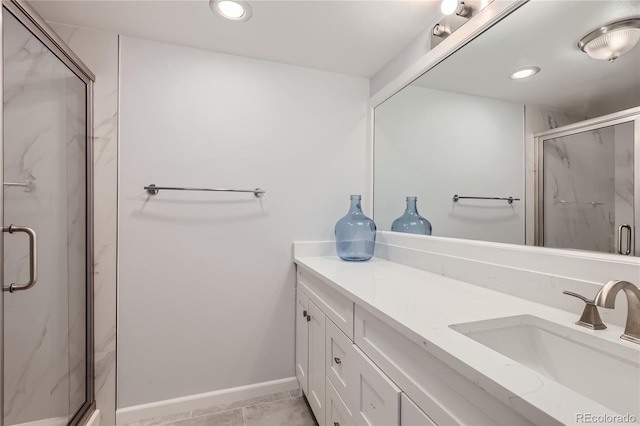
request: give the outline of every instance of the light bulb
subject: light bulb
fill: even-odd
[[[232,19],[238,19],[242,17],[245,13],[244,9],[242,5],[233,1],[225,0],[217,3],[217,8],[220,14],[227,18]]]
[[[455,13],[458,7],[458,0],[443,0],[441,4],[441,12],[446,15],[451,15]]]

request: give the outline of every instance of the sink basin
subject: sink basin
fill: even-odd
[[[522,315],[475,322],[451,325],[453,329],[505,356],[618,413],[635,415],[637,419],[640,414],[640,347],[631,347],[627,344],[608,341],[594,335],[567,327],[531,315]]]

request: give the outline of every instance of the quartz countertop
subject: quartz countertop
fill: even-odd
[[[418,269],[376,258],[366,262],[344,262],[336,256],[295,257],[296,264],[321,278],[335,289],[363,308],[382,319],[393,328],[449,365],[525,417],[537,424],[559,423],[564,424],[577,424],[577,413],[614,416],[628,413],[618,413],[506,357],[452,329],[450,325],[512,316],[531,315],[556,323],[582,333],[592,334],[602,339],[637,350],[640,360],[640,346],[620,339],[623,328],[611,325],[605,330],[594,331],[575,325],[580,313],[571,313]],[[638,421],[639,413],[629,413]],[[584,365],[586,375],[591,367]]]

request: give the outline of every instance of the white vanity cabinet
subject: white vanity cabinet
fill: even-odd
[[[399,426],[401,390],[353,343],[354,303],[311,274],[305,271],[299,271],[297,275],[296,344],[296,375],[319,425]]]
[[[350,425],[373,426],[399,426],[401,390],[353,343],[354,303],[319,279],[306,271],[299,271],[297,275],[296,344],[296,374],[301,387],[320,426]]]
[[[338,291],[335,284],[323,281],[319,276],[300,266],[297,273],[296,346],[296,376],[320,426],[378,426],[489,425],[534,425],[511,407],[501,402],[426,349],[428,342],[415,342],[380,318],[371,307],[364,309],[346,295]]]
[[[341,334],[341,347],[346,350],[350,350],[353,343],[344,331],[353,334],[353,303],[343,296],[310,274],[298,272],[296,320],[296,375],[300,385],[319,424],[323,426],[327,424],[334,426],[335,421],[331,422],[332,418],[342,417],[340,424],[350,424],[352,420],[349,411],[341,409],[345,404],[341,399],[337,399],[330,393],[327,397],[327,353],[336,354],[333,358],[334,371],[340,376],[344,370],[340,364],[344,360],[348,358],[340,352],[337,345],[332,348],[327,346],[327,325],[330,329],[329,335]]]
[[[439,425],[502,425],[509,426],[533,424],[511,408],[499,401],[479,386],[429,352],[400,333],[375,315],[356,305],[355,320],[355,344],[381,369],[424,411],[433,422]]]

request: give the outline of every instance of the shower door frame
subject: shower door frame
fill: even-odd
[[[95,409],[94,361],[94,222],[93,201],[94,197],[93,174],[93,87],[95,76],[92,72],[36,11],[24,0],[2,0],[2,7],[9,12],[23,25],[79,78],[86,84],[86,228],[86,364],[86,382],[85,402],[68,423],[74,426],[84,423]],[[0,291],[0,425],[4,426],[4,292]],[[4,130],[3,89],[0,93],[0,177],[4,177],[3,153],[4,149]],[[0,185],[0,222],[4,223],[4,185]],[[3,32],[4,24],[0,13],[0,58],[3,58]],[[4,233],[0,232],[0,260],[4,259]],[[4,281],[4,262],[0,261],[0,281]],[[0,81],[4,81],[4,67],[0,66]]]
[[[634,157],[633,171],[634,175],[634,200],[633,204],[634,212],[634,221],[632,233],[632,242],[633,250],[629,255],[640,256],[640,252],[637,229],[640,225],[640,172],[638,172],[640,164],[640,107],[635,107],[626,110],[542,132],[534,134],[535,164],[535,177],[534,181],[535,189],[535,222],[534,245],[539,246],[544,246],[544,163],[543,141],[571,135],[630,122],[634,123],[633,137]],[[614,251],[613,255],[621,255]],[[621,235],[617,235],[618,240]]]

